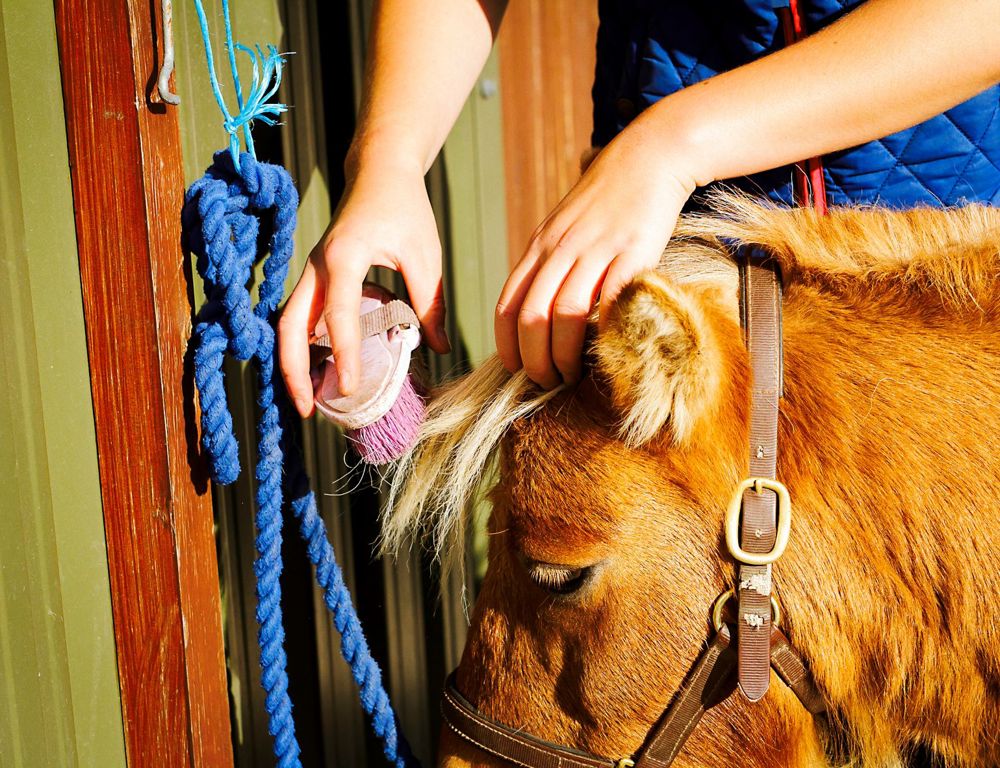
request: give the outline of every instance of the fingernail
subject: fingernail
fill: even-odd
[[[299,414],[304,417],[306,413],[308,408],[308,404],[306,403],[305,399],[301,397],[294,398],[295,407]]]

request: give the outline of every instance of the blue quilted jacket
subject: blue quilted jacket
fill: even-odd
[[[788,4],[779,0],[600,0],[596,76],[594,86],[594,146],[604,146],[641,110],[667,94],[770,53],[782,45],[782,34],[774,7]],[[922,204],[951,205],[972,202],[1000,203],[1000,86],[995,86],[946,112],[916,126],[875,141],[824,157],[828,200],[831,204],[868,203],[905,207]],[[789,205],[792,201],[791,169],[781,168],[732,183]],[[813,31],[833,22],[863,0],[800,0],[807,31]]]

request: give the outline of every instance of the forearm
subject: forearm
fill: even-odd
[[[873,140],[920,122],[967,99],[1000,80],[1000,3],[990,0],[943,3],[938,0],[870,0],[860,9],[798,44],[667,97],[643,113],[635,122],[643,136],[685,165],[693,183],[698,184],[754,173]]]
[[[372,157],[380,157],[391,162],[416,165],[422,173],[428,170],[456,119],[489,54],[507,0],[433,0],[380,0],[375,7],[372,36],[366,71],[366,80],[358,126],[348,159],[348,169],[352,170]]]

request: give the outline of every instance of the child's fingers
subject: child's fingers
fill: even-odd
[[[550,293],[546,301],[537,288],[537,275],[518,314],[517,323],[518,348],[524,371],[531,380],[546,390],[553,389],[561,383],[561,378],[551,359],[551,308],[553,297]]]
[[[446,312],[440,266],[441,260],[439,255],[432,263],[432,267],[404,271],[403,276],[412,305],[420,321],[424,337],[431,348],[436,352],[444,355],[451,350],[444,323]]]
[[[530,249],[514,268],[505,283],[495,310],[495,337],[498,354],[504,366],[512,374],[523,367],[518,342],[518,318],[523,301],[539,268],[539,251]]]
[[[542,388],[551,389],[562,383],[563,378],[555,361],[556,353],[565,361],[573,356],[574,349],[555,349],[553,335],[555,316],[555,302],[568,275],[580,262],[580,243],[584,244],[583,250],[589,250],[589,240],[578,240],[571,250],[563,244],[567,241],[565,236],[556,250],[550,253],[531,281],[531,285],[518,314],[518,337],[520,354],[526,374]],[[576,305],[587,300],[567,295],[567,305],[562,308],[563,313],[577,314]],[[569,342],[571,347],[575,340],[571,338]]]
[[[580,379],[582,372],[582,358],[588,318],[600,294],[601,289],[612,258],[591,253],[575,264],[559,289],[553,307],[551,342],[552,360],[565,382],[574,383]]]
[[[309,321],[317,284],[316,270],[309,262],[306,266],[284,308],[278,324],[279,361],[286,388],[294,403],[297,411],[304,418],[309,416],[313,409],[313,392],[309,369]]]
[[[360,379],[360,306],[363,284],[370,261],[358,256],[349,256],[342,252],[336,255],[336,264],[332,264],[332,254],[328,256],[328,281],[323,315],[327,328],[338,378],[338,388],[343,396],[352,394]]]

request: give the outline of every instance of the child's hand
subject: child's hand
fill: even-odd
[[[641,116],[601,152],[580,180],[534,233],[526,252],[506,282],[496,309],[495,330],[497,348],[505,367],[513,373],[523,366],[529,378],[546,389],[577,381],[581,375],[583,347],[587,318],[599,298],[602,318],[622,287],[636,274],[657,264],[682,208],[695,186],[692,176],[673,152],[664,152],[662,136],[656,139]]]
[[[433,350],[443,353],[450,349],[444,327],[444,306],[441,282],[441,247],[421,168],[377,161],[366,163],[350,183],[340,207],[322,240],[316,245],[279,321],[280,364],[286,385],[299,413],[304,417],[313,412],[313,391],[309,373],[309,339],[319,326],[328,330],[342,393],[351,394],[360,378],[360,332],[359,319],[362,285],[371,266],[382,266],[401,272],[426,341]]]

